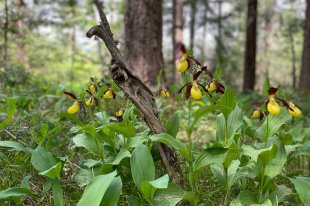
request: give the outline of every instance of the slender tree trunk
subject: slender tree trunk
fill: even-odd
[[[194,43],[195,29],[195,25],[196,9],[196,0],[191,0],[191,6],[190,23],[190,51],[191,51],[193,55],[194,53]]]
[[[69,39],[71,43],[70,52],[70,82],[73,83],[74,77],[74,65],[75,61],[76,45],[76,28],[74,24],[72,25],[72,29],[69,36]],[[72,19],[73,18],[75,17],[75,9],[73,5],[71,8]]]
[[[303,49],[302,62],[300,79],[299,84],[299,88],[302,90],[309,90],[310,88],[310,80],[309,82],[310,76],[310,0],[307,0],[306,17],[305,25],[304,30],[304,38]]]
[[[265,20],[263,42],[263,46],[261,58],[258,65],[256,73],[257,73],[257,79],[256,84],[255,86],[257,90],[262,91],[263,89],[263,84],[266,77],[265,74],[268,69],[270,69],[270,61],[269,51],[271,46],[272,38],[273,16],[274,18],[274,8],[276,4],[277,0],[270,0],[267,2],[271,5],[266,9]]]
[[[256,33],[257,27],[256,29],[257,23],[257,0],[248,0],[247,22],[246,44],[245,53],[244,73],[243,84],[243,91],[252,90],[254,90],[255,81],[256,59]]]
[[[17,28],[19,37],[17,41],[17,59],[18,61],[21,65],[25,65],[26,58],[25,55],[25,44],[24,40],[25,36],[25,25],[24,21],[25,5],[24,0],[17,0],[17,15],[18,13]]]
[[[218,3],[218,33],[216,49],[216,63],[219,64],[223,64],[222,51],[223,47],[222,38],[222,0],[219,0]]]
[[[180,82],[181,78],[181,76],[179,72],[176,72],[175,65],[175,60],[179,58],[183,55],[179,47],[180,47],[181,44],[183,44],[183,0],[173,0],[173,33],[172,37],[173,43],[173,57],[172,61],[173,69],[173,82],[177,83]]]
[[[295,50],[294,39],[293,33],[290,29],[289,33],[290,43],[291,54],[292,68],[292,86],[295,90],[296,86],[296,54]]]
[[[148,85],[152,87],[156,86],[156,78],[163,67],[162,42],[162,0],[128,0],[127,11],[125,17],[125,42],[126,60],[130,67],[135,69],[134,72]]]
[[[7,51],[8,43],[7,45],[8,39],[8,28],[9,24],[8,15],[8,4],[7,0],[5,0],[5,21],[3,31],[4,29],[4,49],[3,60],[5,71],[7,67]]]
[[[206,37],[207,31],[206,33],[207,29],[207,18],[208,4],[208,0],[205,0],[204,3],[204,8],[203,25],[202,42],[201,51],[202,59],[202,63],[205,64],[206,60],[206,52],[205,54],[206,46]]]

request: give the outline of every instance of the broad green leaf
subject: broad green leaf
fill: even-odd
[[[76,174],[74,178],[76,182],[77,182],[80,187],[83,187],[87,185],[94,177],[94,175],[91,169],[80,169]]]
[[[309,205],[310,201],[309,189],[310,187],[310,177],[297,177],[293,178],[289,178],[292,183],[293,183],[298,194],[300,198],[304,204],[305,206],[308,205]]]
[[[140,202],[134,197],[130,195],[126,195],[125,198],[126,196],[126,201],[129,206],[142,206],[142,203]]]
[[[117,155],[113,161],[114,162],[108,163],[114,165],[118,165],[124,158],[131,157],[131,153],[127,150],[123,148],[122,148]]]
[[[279,115],[274,116],[272,115],[268,115],[261,127],[259,129],[259,138],[260,138],[265,142],[267,142],[268,139],[277,132],[284,123],[291,119],[291,116],[283,107]]]
[[[218,66],[214,73],[214,78],[219,81],[220,81],[222,72],[222,67],[220,66]]]
[[[64,205],[63,192],[61,185],[61,182],[58,180],[54,180],[53,185],[53,198],[56,206],[62,206]]]
[[[254,204],[255,204],[255,199],[254,194],[248,191],[241,191],[238,196],[237,199],[236,199],[229,205],[232,206],[248,206],[246,205],[250,206]]]
[[[91,153],[96,154],[100,156],[102,154],[103,148],[102,144],[101,144],[98,140],[96,144],[96,138],[90,137],[89,135],[82,133],[74,136],[73,141],[76,147],[83,147],[89,151]]]
[[[280,203],[284,201],[286,196],[293,194],[291,189],[287,187],[284,185],[276,185],[276,189],[274,190],[273,191],[271,195],[270,194],[270,198],[273,203],[273,205],[277,205],[275,204]]]
[[[127,141],[126,146],[125,144],[126,149],[134,148],[141,144],[142,144],[147,141],[148,141],[148,137],[146,136],[135,136],[137,137],[128,138]]]
[[[136,134],[135,130],[134,123],[130,122],[122,121],[124,122],[117,123],[113,123],[108,125],[108,126],[112,131],[123,134],[126,137],[134,137]]]
[[[145,198],[148,202],[151,202],[155,193],[157,189],[163,189],[168,187],[169,180],[169,176],[167,174],[155,180],[151,181],[146,181],[141,183],[141,191]]]
[[[141,183],[145,181],[151,181],[155,179],[155,168],[151,153],[150,153],[149,149],[144,145],[142,144],[135,148],[133,152],[130,160],[131,172],[133,180],[136,186],[141,190]]]
[[[122,182],[120,177],[115,177],[105,193],[103,198],[101,202],[101,205],[106,206],[117,206],[118,201],[121,193],[122,187]]]
[[[180,122],[180,121],[178,113],[176,113],[171,117],[170,118],[167,123],[166,126],[167,133],[174,137],[176,137],[177,134],[179,130]]]
[[[225,91],[224,95],[221,97],[217,105],[218,109],[222,112],[226,120],[227,120],[230,113],[235,109],[236,103],[236,97],[234,93],[230,88],[226,88]]]
[[[170,135],[166,133],[162,133],[160,134],[156,134],[149,137],[152,141],[158,141],[168,145],[172,147],[180,153],[187,161],[191,161],[191,157],[188,149],[186,145],[180,141],[176,139]]]
[[[116,176],[116,172],[111,172],[113,173],[108,173],[110,174],[96,176],[86,187],[82,196],[77,205],[78,206],[89,206],[90,204],[93,206],[99,206],[105,193],[112,182],[115,176]]]
[[[57,164],[47,170],[40,172],[39,174],[50,178],[52,179],[56,179],[60,180],[60,175],[62,167],[62,163],[60,162],[57,163]]]
[[[309,158],[310,154],[310,141],[305,142],[303,145],[297,145],[297,147],[295,151],[294,150],[290,156],[290,159],[292,159],[298,156],[308,156]]]
[[[167,189],[162,189],[157,191],[152,201],[152,205],[155,206],[173,206],[177,205],[177,203],[184,199],[185,200],[189,201],[193,206],[197,205],[198,199],[198,197],[193,192],[189,192],[185,191],[178,186],[172,183],[170,183]]]
[[[90,125],[86,125],[82,127],[83,131],[91,137],[95,138],[97,135],[96,129],[94,125],[88,124]]]
[[[34,168],[40,172],[42,172],[48,170],[57,164],[57,163],[55,159],[51,153],[40,146],[39,146],[32,152],[31,161],[31,162]]]
[[[31,189],[27,188],[19,187],[13,187],[2,191],[0,191],[0,199],[4,199],[18,197],[25,195],[32,194],[32,193]]]
[[[213,147],[215,148],[209,148],[202,151],[201,151],[196,159],[193,163],[193,172],[197,172],[209,165],[215,163],[222,163],[225,161],[227,154],[228,149],[224,148],[219,148]]]
[[[242,145],[243,154],[247,156],[251,157],[252,160],[256,162],[257,162],[258,156],[263,152],[267,151],[271,151],[273,149],[273,145],[267,148],[260,149],[256,149],[253,147],[249,145]]]
[[[29,153],[29,150],[24,146],[20,143],[19,142],[11,141],[0,141],[0,147],[4,147],[11,148],[13,149],[11,150],[22,151],[26,153]]]

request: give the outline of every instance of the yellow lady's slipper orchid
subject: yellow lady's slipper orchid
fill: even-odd
[[[206,86],[206,88],[209,93],[213,92],[216,88],[216,84],[212,81],[209,85]]]
[[[197,84],[195,82],[194,84],[193,82],[192,87],[190,91],[191,97],[195,100],[200,100],[202,95],[202,93]]]
[[[104,99],[108,99],[113,97],[113,93],[111,89],[109,89],[104,93],[103,97]]]
[[[93,94],[96,90],[96,87],[93,83],[89,88],[89,89]]]
[[[252,118],[255,119],[259,119],[260,117],[260,111],[258,109],[254,111],[252,115]]]
[[[88,106],[92,106],[94,102],[95,101],[91,98],[89,98],[86,102],[87,107]]]
[[[267,105],[267,109],[270,114],[274,115],[278,115],[280,112],[280,108],[278,104],[275,100],[274,98],[270,98],[270,99]]]
[[[122,109],[118,111],[114,114],[118,117],[121,117],[122,116],[124,112],[123,113],[123,109]]]
[[[164,98],[168,98],[170,95],[168,91],[164,88],[162,89],[161,90],[161,97]]]
[[[80,107],[78,102],[76,101],[75,101],[72,106],[68,108],[67,112],[70,114],[76,114],[74,113],[78,112],[79,108]]]
[[[185,54],[182,58],[177,60],[177,65],[176,67],[177,71],[182,73],[186,71],[188,69],[189,65]]]
[[[295,106],[292,102],[289,102],[289,106],[291,109],[288,108],[288,112],[293,116],[300,116],[301,114],[301,112],[299,108]],[[294,111],[291,110],[292,108],[293,110]]]

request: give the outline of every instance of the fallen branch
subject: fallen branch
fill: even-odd
[[[101,19],[101,24],[93,27],[86,33],[86,37],[90,38],[95,35],[102,39],[110,52],[112,57],[110,72],[113,80],[116,84],[133,103],[142,114],[146,123],[154,134],[162,133],[166,132],[165,128],[159,118],[158,113],[159,113],[155,103],[154,95],[150,90],[132,71],[125,62],[119,50],[115,41],[105,14],[103,11],[103,5],[97,0],[93,1],[97,8]],[[182,179],[179,173],[175,171],[173,167],[178,167],[178,162],[176,156],[173,150],[169,147],[161,143],[158,143],[158,147],[163,165],[164,165],[169,175],[173,182],[180,185],[182,181]]]

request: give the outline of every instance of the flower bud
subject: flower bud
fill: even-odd
[[[120,110],[115,113],[115,114],[117,117],[121,117],[123,114],[123,109]]]
[[[193,83],[191,90],[190,89],[191,97],[195,100],[200,100],[202,95],[201,91],[196,83]]]
[[[186,71],[187,70],[189,66],[186,56],[181,57],[183,58],[177,60],[176,63],[176,67],[177,71],[182,73]]]
[[[213,80],[211,83],[206,86],[206,88],[209,93],[213,92],[216,88],[216,85]]]
[[[92,106],[94,102],[92,98],[89,98],[86,102],[87,107],[88,106]]]
[[[168,91],[164,88],[162,89],[161,90],[161,97],[164,98],[168,98],[170,95]]]
[[[289,104],[290,109],[289,107],[288,110],[288,111],[292,116],[296,116],[296,117],[301,115],[301,112],[299,108],[295,106],[291,101]],[[294,111],[291,110],[292,108],[293,110]]]
[[[261,115],[259,110],[257,109],[253,112],[252,117],[252,118],[257,119],[259,119]]]
[[[70,114],[76,114],[74,113],[78,112],[79,108],[79,103],[76,101],[75,101],[72,106],[68,108],[67,112]]]
[[[96,88],[94,84],[92,84],[89,88],[89,89],[93,94],[96,90]]]
[[[109,89],[104,93],[103,97],[104,99],[108,99],[113,97],[113,93],[112,93],[111,89]]]
[[[267,109],[270,114],[274,115],[278,115],[280,112],[280,108],[278,104],[275,100],[274,98],[270,98],[270,99],[267,105]]]

